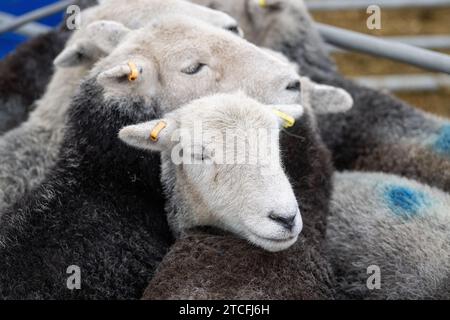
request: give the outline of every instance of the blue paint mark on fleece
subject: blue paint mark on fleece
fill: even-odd
[[[450,125],[445,125],[447,126],[442,127],[439,134],[434,146],[438,152],[443,153],[450,155]]]
[[[390,209],[397,215],[405,219],[409,219],[414,217],[418,215],[425,208],[429,206],[429,202],[425,194],[421,192],[415,190],[408,187],[398,186],[392,186],[387,188],[386,192],[386,196],[388,203]]]

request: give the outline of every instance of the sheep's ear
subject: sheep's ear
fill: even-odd
[[[308,99],[312,109],[317,114],[341,113],[349,111],[353,106],[353,100],[351,95],[346,91],[340,88],[330,86],[326,85],[317,84],[310,81],[306,88],[303,88],[303,90],[307,90],[309,95]]]
[[[172,144],[172,137],[176,129],[176,122],[170,119],[159,119],[144,123],[125,127],[119,132],[119,138],[129,145],[137,148],[161,152],[165,150],[169,150]]]
[[[102,72],[98,76],[98,81],[103,82],[110,80],[120,80],[126,78],[131,82],[138,80],[143,72],[144,68],[142,63],[135,62],[131,59],[127,63],[123,63],[119,65]]]
[[[65,49],[58,55],[54,62],[55,65],[61,67],[73,67],[97,60],[102,56],[111,52],[122,40],[126,36],[130,30],[123,25],[117,22],[104,20],[95,22],[87,26],[86,30],[82,31],[86,36],[85,38]]]
[[[303,106],[296,104],[298,105],[277,105],[273,106],[272,105],[274,114],[276,115],[279,121],[280,126],[287,128],[291,127],[295,124],[295,120],[297,120],[301,118],[304,113],[304,109]]]
[[[54,61],[54,65],[61,67],[70,67],[80,65],[85,61],[86,54],[88,50],[86,47],[84,42],[81,42],[66,48],[56,57]]]
[[[86,27],[85,32],[91,42],[95,44],[100,49],[107,53],[113,50],[123,39],[131,30],[120,23],[115,21],[104,20],[100,20],[92,23]]]

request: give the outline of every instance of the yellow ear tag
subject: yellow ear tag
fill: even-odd
[[[130,61],[129,63],[128,61],[128,65],[131,71],[129,75],[128,76],[128,80],[132,82],[138,79],[139,73],[139,71],[135,63]]]
[[[153,129],[151,132],[150,137],[150,138],[153,142],[157,142],[159,138],[159,135],[163,129],[165,129],[167,125],[166,122],[162,121],[160,121]]]
[[[285,121],[284,122],[283,127],[286,128],[290,128],[294,126],[296,121],[295,120],[292,116],[289,115],[278,110],[275,110],[274,108],[273,112],[280,118]]]
[[[266,0],[259,0],[259,5],[261,8],[265,8],[267,5]]]

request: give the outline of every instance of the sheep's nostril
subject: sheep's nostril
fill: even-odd
[[[295,224],[295,221],[296,215],[289,216],[287,217],[279,215],[273,212],[271,212],[268,217],[270,219],[284,227],[286,229],[290,231],[292,230]]]
[[[234,25],[230,26],[225,29],[227,30],[238,35],[240,34],[240,31],[238,26]]]
[[[299,80],[295,80],[297,81],[294,81],[290,83],[289,84],[286,88],[286,90],[293,91],[301,91],[301,82]]]

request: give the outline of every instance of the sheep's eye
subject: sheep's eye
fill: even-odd
[[[189,75],[193,75],[198,73],[207,65],[202,63],[198,63],[182,70],[182,72]]]
[[[239,27],[237,25],[233,25],[228,27],[225,29],[235,34],[239,35]]]

